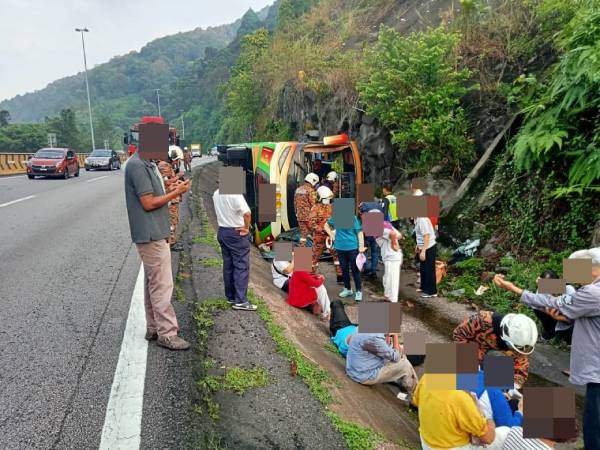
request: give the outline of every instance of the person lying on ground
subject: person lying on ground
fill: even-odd
[[[331,217],[324,225],[325,230],[332,242],[339,259],[342,270],[344,288],[339,295],[343,298],[355,295],[355,301],[362,301],[361,273],[356,264],[356,259],[359,253],[363,253],[367,250],[364,245],[364,236],[361,225],[357,217],[354,215],[352,228],[345,229],[337,227],[334,233],[331,227],[335,227],[335,218]],[[350,281],[350,269],[355,283],[356,293],[352,292]]]
[[[313,314],[318,315],[323,319],[328,319],[330,312],[330,302],[328,294],[324,284],[325,280],[324,276],[302,271],[293,271],[292,275],[289,282],[289,292],[287,302],[292,306],[303,309],[307,308],[311,308]]]
[[[522,303],[541,308],[556,308],[563,318],[574,321],[574,326],[570,359],[570,383],[578,385],[586,385],[586,396],[584,409],[583,430],[585,448],[596,449],[600,448],[600,353],[597,346],[600,341],[600,247],[577,251],[570,255],[568,259],[592,259],[591,283],[580,287],[573,295],[565,294],[557,297],[547,294],[534,293],[520,288],[498,275],[494,278],[494,282],[497,286],[520,295]]]
[[[287,261],[279,261],[273,260],[271,266],[272,275],[273,279],[273,284],[287,294],[289,291],[289,281],[292,275],[293,271],[293,262]]]
[[[452,390],[438,389],[438,386],[431,386],[428,374],[424,374],[416,387],[412,400],[413,405],[418,408],[419,426],[422,448],[426,450],[435,449],[473,449],[480,448],[470,443],[474,437],[479,443],[485,445],[494,443],[500,448],[496,442],[496,427],[492,418],[486,419],[479,408],[477,400],[474,395],[462,390]],[[498,430],[508,430],[502,427]]]
[[[386,342],[386,336],[382,333],[356,333],[351,335],[347,354],[346,367],[346,373],[352,380],[364,385],[371,385],[385,383],[396,383],[410,395],[414,392],[418,379],[413,367],[402,351],[400,346],[394,348]]]
[[[466,319],[453,330],[453,341],[457,343],[467,343],[474,342],[478,344],[479,360],[481,366],[487,352],[491,350],[498,350],[514,359],[514,377],[515,389],[521,389],[527,380],[529,364],[528,355],[533,352],[537,341],[537,328],[533,320],[522,314],[501,314],[489,311],[480,311]]]
[[[398,239],[403,239],[402,234],[393,228],[391,229],[384,227],[383,235],[377,238],[377,244],[380,246],[382,258],[384,265],[383,285],[384,289],[384,297],[386,301],[397,303],[398,301],[400,284],[401,268],[403,260],[403,254],[399,247]]]
[[[486,387],[484,384],[484,373],[482,369],[479,372],[479,386],[475,393],[479,402],[480,409],[486,418],[493,420],[497,427],[505,426],[510,427],[517,426],[521,426],[523,422],[523,416],[522,411],[512,409],[508,399],[501,389],[492,387]],[[520,400],[522,403],[522,396]]]
[[[358,325],[351,322],[346,313],[344,305],[341,300],[336,299],[331,303],[330,330],[331,340],[337,348],[341,355],[345,358],[347,354],[349,342],[353,334],[357,333],[358,329]]]

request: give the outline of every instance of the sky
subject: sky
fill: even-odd
[[[83,70],[83,58],[80,34],[75,32],[74,28],[87,28],[91,31],[84,34],[88,69],[105,62],[114,56],[138,50],[148,42],[157,38],[183,31],[230,23],[242,16],[251,6],[256,12],[274,0],[0,0],[0,28],[2,35],[0,42],[0,101],[21,94],[44,88],[49,83],[62,77],[75,74]]]

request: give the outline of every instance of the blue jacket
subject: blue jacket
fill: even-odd
[[[507,399],[504,396],[501,389],[497,388],[486,388],[484,385],[484,373],[481,369],[479,372],[479,387],[476,394],[479,399],[486,391],[492,408],[493,419],[497,427],[504,426],[512,427],[517,426],[522,426],[523,418],[521,411],[516,411],[513,413]]]

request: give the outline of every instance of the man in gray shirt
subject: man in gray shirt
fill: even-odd
[[[135,243],[144,267],[144,298],[147,326],[146,339],[150,341],[157,340],[158,345],[174,350],[186,350],[191,345],[177,335],[179,329],[174,309],[171,303],[173,284],[171,265],[171,254],[168,242],[170,227],[168,207],[169,202],[190,189],[190,181],[174,183],[167,193],[155,163],[140,156],[140,152],[136,152],[128,161],[125,170],[125,194],[132,241]]]
[[[598,348],[600,341],[600,248],[577,251],[570,255],[569,259],[592,259],[592,282],[583,286],[573,294],[564,294],[558,297],[547,294],[534,293],[524,290],[505,280],[502,276],[498,275],[494,278],[494,282],[497,286],[513,292],[521,296],[521,302],[535,308],[555,308],[563,315],[563,319],[574,321],[570,363],[571,376],[569,382],[579,385],[586,385],[586,397],[584,410],[583,427],[584,440],[586,449],[600,449],[600,352]]]

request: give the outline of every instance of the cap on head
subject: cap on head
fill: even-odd
[[[338,177],[338,175],[335,171],[331,171],[327,174],[326,179],[328,181],[336,181]]]
[[[317,196],[318,196],[320,200],[333,198],[333,193],[331,189],[326,186],[322,186],[317,189]]]
[[[304,180],[309,183],[314,187],[319,181],[319,176],[314,173],[311,172],[306,175]]]
[[[510,349],[522,354],[527,355],[531,354],[534,350],[538,337],[537,327],[534,321],[524,314],[515,314],[511,313],[505,315],[500,324],[501,330],[501,337]]]

